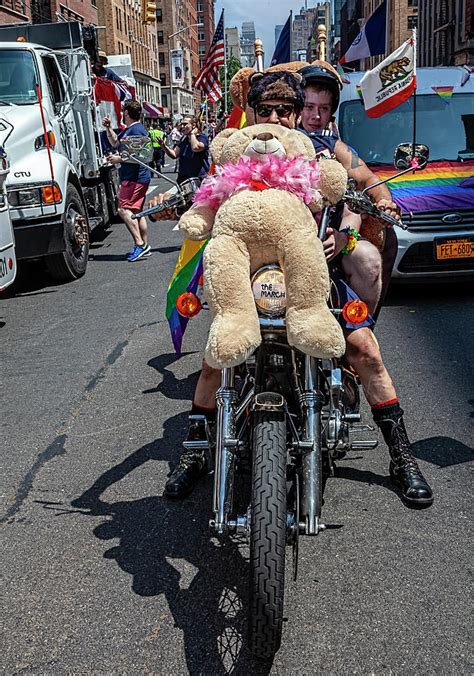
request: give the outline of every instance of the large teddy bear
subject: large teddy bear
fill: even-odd
[[[328,309],[327,302],[330,285],[328,270],[313,213],[320,210],[325,202],[337,203],[346,189],[347,174],[340,164],[329,159],[314,164],[315,153],[312,143],[303,133],[277,125],[261,124],[241,129],[227,129],[217,135],[211,145],[212,157],[217,166],[216,175],[206,178],[196,196],[194,206],[180,218],[179,227],[189,239],[198,240],[211,237],[204,253],[204,291],[213,318],[205,354],[208,364],[216,368],[235,366],[245,361],[261,343],[261,333],[250,280],[252,273],[262,265],[279,262],[284,272],[287,297],[286,325],[288,342],[301,351],[319,358],[340,357],[346,348],[341,326]]]

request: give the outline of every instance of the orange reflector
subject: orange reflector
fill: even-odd
[[[62,197],[61,192],[57,184],[48,185],[41,188],[43,202],[47,204],[52,204],[61,201]]]
[[[56,140],[55,135],[53,131],[49,131],[48,133],[49,143],[51,148],[55,148],[56,142]]]
[[[342,312],[344,320],[352,324],[361,324],[368,318],[369,312],[367,305],[361,300],[354,300],[352,301],[348,301],[344,306]]]
[[[194,293],[186,292],[179,295],[176,301],[176,306],[178,313],[182,316],[186,318],[191,318],[197,315],[200,311],[202,307],[201,301],[199,299]]]
[[[17,42],[23,43],[26,42],[26,38],[21,36],[17,38]]]

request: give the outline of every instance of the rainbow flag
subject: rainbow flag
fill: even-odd
[[[199,281],[203,271],[203,252],[208,240],[194,241],[185,239],[183,243],[167,293],[167,297],[166,310],[165,314],[168,321],[174,348],[179,357],[181,354],[182,342],[188,319],[180,315],[176,308],[176,301],[180,294],[186,292],[196,293]]]
[[[439,95],[447,104],[449,104],[449,100],[452,96],[454,87],[452,86],[432,86],[433,91]]]
[[[403,213],[429,211],[472,209],[474,204],[474,160],[467,160],[463,162],[453,162],[447,161],[429,162],[426,168],[414,174],[407,174],[391,181],[387,184],[392,193],[393,199],[400,207]],[[393,167],[389,166],[371,167],[372,171],[378,176],[385,179],[394,173]]]
[[[246,115],[244,111],[235,105],[232,110],[228,119],[226,127],[231,128],[242,129],[246,124]]]

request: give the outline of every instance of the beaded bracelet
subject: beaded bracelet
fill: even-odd
[[[341,251],[342,254],[350,254],[355,248],[360,238],[360,234],[355,230],[351,228],[345,228],[339,232],[344,233],[348,235],[348,241],[345,247]]]

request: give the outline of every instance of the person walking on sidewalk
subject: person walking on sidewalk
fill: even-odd
[[[123,220],[133,239],[134,246],[131,252],[126,257],[128,261],[134,262],[150,255],[151,248],[147,240],[147,223],[144,217],[137,220],[132,218],[133,214],[141,211],[151,179],[151,172],[141,165],[128,162],[123,162],[119,152],[108,156],[108,162],[120,165],[119,171],[120,185],[118,197],[118,214]],[[129,136],[143,136],[148,137],[147,131],[140,122],[140,118],[142,110],[141,104],[135,100],[128,100],[124,103],[123,112],[123,119],[126,129],[118,134],[112,129],[110,118],[104,117],[102,123],[106,129],[108,141],[113,148],[119,148],[121,140]]]

